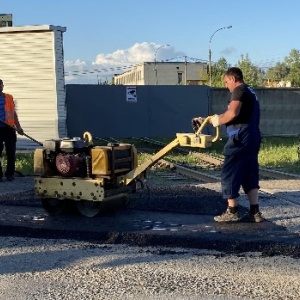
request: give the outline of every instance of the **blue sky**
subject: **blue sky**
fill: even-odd
[[[300,49],[300,0],[283,1],[275,0],[228,1],[218,0],[187,0],[183,1],[175,0],[117,0],[113,1],[101,0],[88,0],[84,1],[74,0],[11,0],[0,1],[1,13],[13,13],[13,26],[38,25],[47,25],[64,26],[68,29],[64,34],[64,50],[66,66],[66,70],[82,70],[99,69],[111,66],[124,66],[145,61],[153,61],[156,49],[168,43],[169,47],[162,47],[156,52],[157,60],[169,60],[184,56],[208,61],[209,39],[217,29],[231,25],[232,29],[226,29],[216,32],[211,41],[212,61],[216,61],[221,57],[225,57],[228,62],[233,65],[244,55],[248,54],[252,62],[261,67],[268,66],[274,62],[281,61],[290,53],[291,49]]]

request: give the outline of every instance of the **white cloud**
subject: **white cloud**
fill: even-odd
[[[116,50],[115,52],[106,55],[101,53],[102,54],[97,55],[96,59],[94,64],[112,64],[119,65],[120,63],[131,64],[136,64],[144,62],[154,61],[155,57],[155,52],[157,57],[155,58],[162,60],[172,58],[169,56],[179,55],[174,52],[174,49],[170,46],[159,45],[159,44],[143,42],[144,43],[137,43],[127,49],[123,50]],[[160,47],[159,51],[156,50]]]
[[[123,73],[135,65],[141,63],[154,61],[156,56],[157,61],[167,60],[186,55],[182,52],[176,52],[172,46],[165,46],[162,44],[143,42],[141,43],[137,43],[127,49],[120,49],[108,54],[101,53],[97,55],[94,62],[88,62],[80,60],[72,61],[66,61],[65,63],[66,83],[91,83],[96,84],[99,82],[110,81],[112,76],[115,74]]]
[[[86,62],[78,59],[79,60],[73,61],[66,61],[65,63],[65,67],[81,66],[85,66],[86,64]]]

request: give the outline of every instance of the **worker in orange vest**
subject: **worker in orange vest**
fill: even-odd
[[[2,80],[0,78],[0,141],[0,159],[2,158],[2,154],[5,144],[7,163],[5,174],[7,181],[13,181],[14,179],[15,168],[16,154],[16,144],[17,140],[16,131],[23,136],[24,132],[19,122],[14,103],[13,96],[7,93],[3,93],[3,89],[4,85]],[[1,160],[0,161],[0,182],[4,181],[3,180],[3,173],[2,169]]]

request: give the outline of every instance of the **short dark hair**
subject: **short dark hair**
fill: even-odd
[[[237,81],[243,82],[243,74],[241,69],[236,67],[232,67],[230,68],[225,72],[225,76],[233,76],[236,80]]]

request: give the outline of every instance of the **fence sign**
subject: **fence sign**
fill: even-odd
[[[126,87],[126,101],[132,103],[136,103],[137,101],[137,96],[136,87]]]

